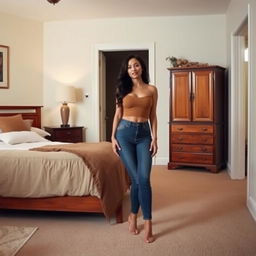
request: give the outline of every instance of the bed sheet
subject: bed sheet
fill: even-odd
[[[58,142],[54,142],[47,140],[48,141],[41,142],[25,143],[15,144],[13,145],[4,143],[3,141],[0,141],[0,150],[28,150],[32,148],[39,147],[47,145],[55,145],[62,144],[66,144],[68,143]]]
[[[0,196],[9,197],[20,197],[25,198],[27,197],[38,198],[70,195],[68,196],[81,196],[90,195],[99,197],[99,193],[94,183],[93,178],[89,169],[84,163],[82,159],[74,154],[66,152],[42,152],[30,151],[29,149],[46,145],[66,144],[65,143],[46,141],[45,142],[27,143],[18,144],[14,145],[10,145],[0,142]]]

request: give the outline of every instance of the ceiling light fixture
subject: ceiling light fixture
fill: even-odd
[[[54,4],[54,5],[60,1],[61,0],[47,0],[48,2]]]

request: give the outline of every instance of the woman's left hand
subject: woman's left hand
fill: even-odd
[[[156,140],[152,140],[150,147],[151,156],[154,157],[156,154],[158,149],[157,142]]]

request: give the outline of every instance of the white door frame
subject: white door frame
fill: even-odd
[[[245,94],[243,84],[244,86],[244,58],[244,37],[239,35],[239,31],[241,27],[245,22],[249,18],[247,14],[237,29],[232,33],[231,38],[231,82],[230,91],[231,95],[230,100],[231,101],[230,108],[231,106],[230,117],[230,162],[228,167],[228,171],[232,179],[245,179],[245,135],[246,131],[245,124],[245,119],[244,115],[245,111]],[[248,71],[249,69],[249,61],[248,64]],[[248,106],[250,105],[248,101]],[[248,109],[249,112],[249,106]]]
[[[256,137],[255,132],[256,122],[255,113],[255,109],[256,103],[255,105],[256,88],[255,84],[256,78],[255,72],[256,64],[255,55],[256,57],[256,49],[255,45],[256,37],[255,32],[256,18],[255,14],[256,6],[255,2],[248,5],[248,65],[248,157],[247,164],[248,168],[247,173],[247,206],[255,221],[256,221],[256,209],[255,186],[255,177],[256,169],[255,171],[256,161],[255,157],[256,147]]]
[[[99,65],[99,58],[100,52],[105,51],[103,52],[112,51],[123,51],[144,50],[148,50],[149,62],[149,69],[150,83],[155,84],[155,43],[151,42],[152,43],[142,43],[120,44],[97,44],[94,46],[93,53],[93,68],[94,66],[93,75],[93,89],[92,93],[93,103],[93,116],[94,120],[93,120],[95,131],[95,136],[93,140],[93,141],[98,142],[100,139],[100,112],[99,107],[100,101],[100,97],[99,92],[100,94],[99,85],[99,72],[100,74]]]
[[[99,84],[101,84],[101,86],[99,86],[99,112],[100,118],[99,116],[100,123],[99,121],[100,136],[99,140],[101,141],[105,141],[106,139],[106,119],[105,121],[106,113],[106,60],[103,51],[99,51]]]
[[[239,94],[241,91],[241,86],[239,87],[241,79],[240,74],[241,74],[240,69],[239,50],[242,47],[240,37],[236,35],[240,27],[248,16],[248,96],[248,135],[247,174],[247,206],[255,221],[256,221],[255,179],[255,171],[256,161],[255,157],[256,149],[256,141],[255,128],[256,124],[255,111],[255,107],[256,85],[255,87],[256,76],[254,71],[256,66],[255,55],[256,57],[256,51],[255,44],[256,38],[255,34],[256,16],[255,17],[256,4],[254,3],[248,5],[248,11],[246,16],[242,21],[236,31],[231,35],[231,112],[231,120],[230,124],[231,128],[231,144],[231,152],[230,157],[231,162],[229,167],[229,171],[231,178],[236,179],[244,178],[244,139],[245,129],[243,116],[244,96]]]

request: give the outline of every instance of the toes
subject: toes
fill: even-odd
[[[138,235],[139,234],[139,230],[137,229],[135,229],[134,234],[134,235]]]
[[[151,243],[155,241],[155,239],[152,235],[151,237],[145,239],[146,244],[147,243]]]

